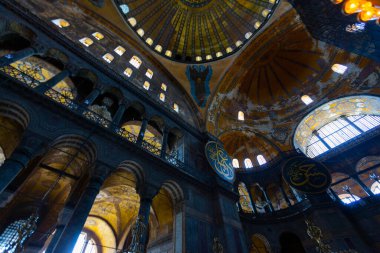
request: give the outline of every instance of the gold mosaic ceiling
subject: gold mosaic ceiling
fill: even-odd
[[[172,60],[189,63],[194,62],[198,63],[203,62],[214,61],[232,54],[244,46],[256,32],[260,30],[269,19],[280,0],[239,0],[235,1],[229,0],[148,0],[114,0],[124,18],[129,25],[146,44],[156,52]]]

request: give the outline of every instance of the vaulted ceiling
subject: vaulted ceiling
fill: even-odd
[[[125,0],[86,1],[81,0],[66,2],[37,0],[41,5],[33,4],[29,9],[47,22],[58,17],[72,19],[93,26],[92,30],[102,27],[114,40],[127,42],[140,52],[143,58],[169,81],[170,88],[176,88],[173,96],[187,100],[192,100],[192,106],[199,120],[201,130],[206,130],[218,137],[224,142],[231,156],[241,157],[263,153],[270,160],[282,152],[293,148],[292,139],[296,126],[311,110],[332,99],[351,94],[366,93],[379,94],[380,65],[375,62],[314,39],[303,24],[295,10],[287,1],[283,0],[276,6],[277,1],[267,0],[260,1],[200,0],[137,1]],[[187,67],[196,65],[212,68],[212,73],[208,84],[199,83],[206,101],[203,105],[197,104],[196,94],[187,74]],[[332,64],[343,64],[349,68],[343,75],[331,71]],[[306,106],[300,99],[302,95],[309,95],[315,102]],[[245,121],[238,121],[238,111],[244,111]],[[70,38],[75,38],[75,34],[87,31],[72,31]],[[113,50],[104,44],[102,50]],[[56,8],[58,2],[63,8]],[[245,38],[248,32],[253,34]],[[218,52],[223,56],[217,57]]]

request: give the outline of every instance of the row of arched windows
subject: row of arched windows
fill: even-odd
[[[78,40],[80,43],[86,47],[90,47],[94,43],[94,39],[98,41],[104,39],[104,35],[99,32],[95,32],[91,34],[91,38],[89,37],[84,37]],[[139,69],[143,62],[137,55],[133,55],[129,61],[129,64],[136,69]],[[53,23],[60,28],[70,27],[70,23],[67,20],[60,18],[56,19],[53,19],[52,22]],[[165,92],[167,91],[167,86],[164,82],[161,85],[161,91],[158,98],[162,102],[166,102],[166,96]],[[107,53],[102,56],[103,60],[108,63],[112,63],[115,58],[111,53]],[[113,50],[118,56],[122,56],[126,52],[125,48],[119,45]],[[131,77],[133,73],[133,69],[131,67],[127,67],[123,73],[127,78]],[[152,79],[154,74],[152,70],[148,68],[146,71],[145,75],[148,79]],[[142,86],[145,90],[149,91],[151,87],[150,81],[145,81]],[[171,107],[174,111],[178,113],[180,109],[177,103],[172,103]]]
[[[260,154],[256,156],[257,161],[260,166],[266,164],[267,162],[264,156]],[[253,164],[251,159],[249,158],[245,158],[244,160],[244,164],[245,168],[253,168]],[[240,168],[239,160],[235,158],[232,160],[232,164],[234,168]]]

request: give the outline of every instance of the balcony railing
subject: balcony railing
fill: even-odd
[[[43,94],[55,102],[63,105],[69,109],[96,123],[103,128],[111,129],[119,136],[131,143],[136,144],[138,136],[116,125],[111,121],[107,119],[86,107],[78,103],[73,99],[72,94],[66,93],[68,94],[61,93],[53,89],[50,89]],[[41,68],[37,66],[32,68],[27,68],[22,71],[10,65],[0,68],[0,74],[12,79],[16,82],[18,81],[28,88],[33,89],[41,85],[45,84],[37,80],[41,72]],[[160,157],[161,153],[161,149],[143,139],[141,147],[145,150],[157,157]],[[184,169],[184,163],[177,158],[176,152],[172,152],[171,154],[166,154],[165,160],[172,165],[178,168]]]

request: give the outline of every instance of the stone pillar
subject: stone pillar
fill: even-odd
[[[137,140],[136,144],[140,146],[141,146],[143,141],[145,132],[148,124],[148,120],[144,118],[142,121],[142,123],[139,134]]]
[[[58,242],[64,230],[66,225],[69,221],[72,215],[74,210],[73,208],[69,206],[65,206],[61,211],[59,216],[55,231],[55,232],[52,239],[49,244],[49,245],[46,250],[45,253],[52,253]]]
[[[91,91],[91,93],[87,96],[83,102],[83,105],[86,106],[91,105],[99,96],[102,92],[103,91],[99,88],[95,88],[95,89]]]
[[[17,148],[13,152],[9,158],[5,160],[4,164],[0,168],[0,195],[6,188],[16,177],[28,164],[38,153],[42,148],[42,142],[34,137],[28,136],[23,138]]]
[[[76,206],[71,218],[65,228],[62,232],[61,236],[55,246],[53,252],[56,253],[65,253],[72,252],[78,237],[80,234],[92,207],[96,197],[99,192],[108,172],[105,168],[95,168],[98,170],[99,174],[93,176],[90,181],[81,198]]]
[[[162,159],[166,159],[166,152],[168,139],[168,135],[169,133],[166,127],[164,129],[162,142],[162,146],[161,153],[160,155]]]
[[[19,60],[21,60],[29,57],[34,55],[42,53],[44,51],[43,47],[42,47],[38,45],[34,45],[36,46],[26,48],[16,52],[5,55],[1,57],[0,58],[0,67],[3,67],[11,64]]]
[[[114,116],[112,122],[113,123],[115,127],[117,127],[122,123],[121,121],[124,114],[127,108],[126,104],[123,102],[122,101],[119,105],[119,107]]]
[[[184,250],[184,245],[185,237],[184,239],[185,223],[185,203],[186,202],[183,201],[176,203],[174,209],[175,214],[174,223],[174,227],[173,231],[174,235],[174,253],[183,253],[185,249]]]
[[[279,184],[280,190],[285,200],[288,205],[289,208],[291,205],[292,205],[286,193],[284,188],[283,187],[282,183],[280,182]]]
[[[151,206],[154,196],[158,193],[159,189],[159,188],[152,185],[145,184],[139,193],[140,197],[140,206],[138,214],[138,216],[142,217],[142,221],[146,228],[145,234],[141,237],[140,246],[142,245],[145,253],[148,242],[149,228],[149,222],[150,210]],[[130,244],[129,247],[131,246]]]
[[[367,196],[374,196],[374,194],[360,179],[358,175],[354,175],[350,177],[355,181],[355,182],[359,184],[359,185],[366,193],[367,194],[369,195]]]
[[[45,82],[41,82],[40,85],[35,88],[38,91],[43,94],[44,93],[52,88],[57,84],[62,81],[71,74],[69,70],[65,69],[59,73],[54,76],[47,81]]]

